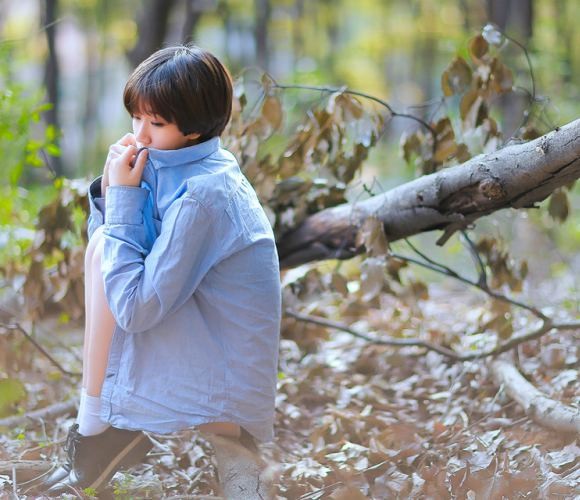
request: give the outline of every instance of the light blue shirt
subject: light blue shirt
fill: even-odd
[[[171,151],[150,149],[141,187],[109,186],[104,203],[100,195],[100,179],[93,182],[90,192],[89,237],[104,222],[104,254],[102,264],[107,299],[116,322],[101,399],[103,419],[120,428],[167,433],[204,423],[222,421],[238,423],[261,441],[272,440],[281,308],[279,264],[272,229],[252,187],[242,173],[233,155],[221,147],[217,137],[198,145]]]

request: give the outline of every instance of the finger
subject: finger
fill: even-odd
[[[126,133],[118,142],[117,140],[117,144],[125,146],[129,146],[131,145],[136,146],[136,140],[134,134],[130,133]]]
[[[143,171],[147,161],[148,155],[148,149],[142,149],[138,154],[132,174],[141,179]]]
[[[131,166],[131,163],[138,149],[134,146],[129,146],[123,149],[125,150],[118,156],[118,161],[122,164],[124,165]]]
[[[123,153],[127,148],[129,146],[116,145],[112,145],[109,149],[109,155],[113,158],[115,158],[123,154]]]
[[[111,154],[109,154],[106,159],[103,170],[103,175],[108,175],[108,174],[110,167],[111,162],[113,158],[112,159]]]

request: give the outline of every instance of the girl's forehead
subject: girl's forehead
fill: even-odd
[[[159,116],[159,112],[154,108],[150,102],[144,99],[139,99],[134,103],[132,111],[134,113],[144,114],[154,116]]]

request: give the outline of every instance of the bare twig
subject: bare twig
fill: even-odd
[[[503,343],[489,350],[470,353],[458,353],[450,349],[419,339],[395,339],[388,337],[383,337],[377,338],[364,333],[358,332],[346,324],[329,320],[325,318],[298,313],[286,308],[285,314],[300,321],[327,327],[346,332],[355,337],[360,338],[374,344],[381,345],[387,345],[397,347],[421,347],[441,354],[455,361],[467,361],[484,358],[501,354],[511,349],[524,342],[535,339],[552,330],[575,329],[580,329],[580,322],[575,323],[557,324],[553,323],[549,318],[538,328],[526,334],[515,336]]]
[[[16,468],[14,465],[12,468],[12,482],[14,499],[16,500],[20,499],[19,498],[17,491],[17,485]]]
[[[533,67],[529,55],[528,51],[525,46],[515,39],[511,37],[509,37],[506,33],[502,32],[502,34],[505,38],[519,47],[524,53],[527,62],[530,75],[531,83],[532,87],[531,94],[531,103],[535,102],[536,98],[535,79],[533,71]]]
[[[49,28],[56,25],[61,23],[66,20],[66,16],[59,17],[61,18],[56,19],[50,23],[42,25],[39,29],[32,33],[32,35],[37,35],[45,31]],[[19,38],[7,39],[0,40],[0,45],[12,44],[21,43],[29,40],[31,35],[27,35],[29,36]]]
[[[471,353],[469,354],[461,354],[459,358],[460,361],[467,361],[476,359],[480,359],[491,356],[495,356],[508,351],[523,343],[540,337],[547,333],[553,329],[557,329],[551,322],[549,319],[544,321],[540,327],[526,334],[518,335],[512,337],[507,341],[498,345],[494,348],[487,351]],[[578,325],[580,328],[580,323]]]
[[[478,282],[481,287],[488,289],[487,276],[485,265],[477,248],[465,230],[462,230],[461,233],[464,239],[467,244],[467,247],[479,270],[479,278]]]
[[[386,101],[370,94],[355,90],[349,90],[346,86],[340,87],[319,86],[290,84],[280,84],[270,75],[268,75],[273,83],[273,87],[282,90],[309,90],[333,93],[338,92],[364,98],[377,103],[386,108],[393,117],[407,118],[417,122],[429,131],[433,139],[433,151],[435,151],[438,144],[436,131],[426,122],[417,116],[405,113],[398,112]]]
[[[40,152],[43,158],[45,165],[49,171],[52,176],[53,180],[55,180],[58,176],[58,175],[47,154],[44,148],[40,148]]]
[[[358,332],[347,325],[324,318],[298,313],[289,309],[285,309],[287,315],[301,321],[331,328],[349,333],[353,336],[370,342],[375,344],[402,347],[422,347],[428,350],[432,350],[448,357],[456,358],[457,354],[447,348],[418,339],[398,339],[387,337],[376,338],[360,332]]]
[[[426,262],[410,257],[390,252],[390,256],[403,261],[412,263],[450,277],[479,289],[491,297],[497,300],[508,303],[529,311],[535,316],[544,321],[549,321],[548,317],[538,309],[534,307],[501,294],[492,290],[488,287],[463,276],[459,274],[449,267],[426,258]],[[419,254],[424,258],[424,254]]]
[[[70,377],[79,377],[83,374],[68,371],[57,361],[18,323],[9,324],[0,323],[0,328],[3,328],[9,331],[17,331],[23,334],[26,339],[33,344],[33,346],[37,349],[63,374]]]

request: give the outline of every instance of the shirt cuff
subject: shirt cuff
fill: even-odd
[[[138,225],[143,224],[143,211],[149,192],[146,188],[127,186],[108,186],[105,199],[105,224],[129,224]]]
[[[101,193],[101,181],[102,175],[93,180],[89,188],[89,201],[93,215],[95,210],[99,212],[103,217],[105,212],[105,199]],[[101,217],[101,222],[103,219]]]

